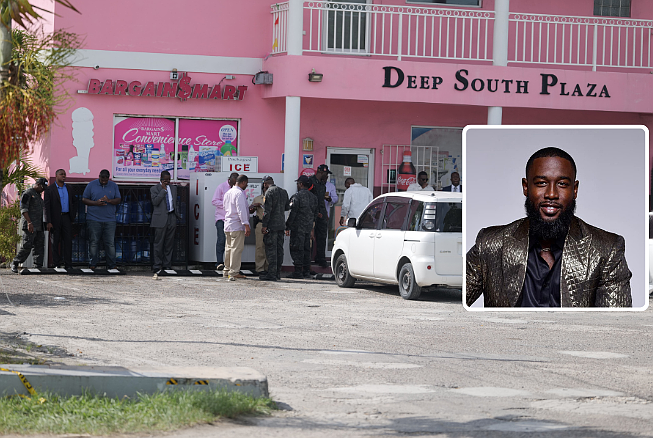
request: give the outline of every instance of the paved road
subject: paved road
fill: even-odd
[[[26,332],[25,339],[35,343],[66,348],[76,362],[121,365],[250,366],[267,374],[272,397],[285,409],[267,418],[195,428],[173,434],[185,437],[216,436],[253,438],[266,436],[309,437],[404,435],[454,437],[536,436],[547,437],[620,437],[651,436],[653,420],[653,311],[626,313],[516,313],[508,312],[468,313],[462,308],[459,291],[439,290],[425,293],[420,301],[410,302],[399,298],[394,287],[362,284],[346,291],[329,282],[285,280],[274,284],[248,280],[232,283],[212,278],[166,279],[155,281],[146,275],[96,278],[1,275],[2,285],[16,307],[12,307],[0,291],[0,332]]]

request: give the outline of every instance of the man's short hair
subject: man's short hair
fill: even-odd
[[[559,148],[555,147],[547,147],[537,151],[531,156],[527,162],[526,167],[526,175],[527,179],[529,170],[532,166],[534,160],[539,158],[550,157],[559,157],[564,159],[570,162],[572,166],[574,173],[574,180],[577,174],[577,170],[576,165],[572,157],[565,151]]]
[[[166,176],[171,176],[170,172],[166,170],[165,170],[161,172],[160,177],[162,179]]]
[[[452,176],[455,174],[459,176],[460,178],[460,176],[459,172],[455,171],[451,173],[451,177]]]
[[[58,168],[55,172],[55,176],[56,175],[60,172],[64,172],[65,174],[65,169],[61,168],[59,170]]]
[[[237,172],[232,172],[229,177],[229,179],[237,179],[239,175]]]
[[[418,179],[423,175],[428,177],[428,173],[424,171],[420,171],[417,176]]]
[[[350,183],[355,183],[355,179],[352,177],[348,177],[347,179],[346,177],[345,184],[350,181],[352,182]]]
[[[104,169],[100,171],[99,176],[102,177],[110,177],[110,173],[109,170],[105,169]]]
[[[248,179],[247,175],[243,174],[241,174],[237,176],[237,178],[236,182],[238,183],[247,182],[248,180]]]

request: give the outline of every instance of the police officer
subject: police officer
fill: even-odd
[[[261,231],[264,237],[265,251],[268,264],[268,273],[259,277],[260,280],[275,281],[281,278],[280,276],[284,253],[283,247],[284,241],[285,217],[285,212],[289,205],[288,195],[286,190],[275,185],[272,177],[266,176],[263,181],[265,192],[263,208],[264,208]]]
[[[326,186],[324,182],[331,172],[325,163],[317,167],[316,173],[309,178],[309,181],[312,186],[310,190],[316,197],[318,201],[318,210],[317,217],[315,221],[315,229],[316,251],[315,262],[323,268],[328,266],[326,261],[325,254],[327,234],[328,224],[328,216],[324,200],[327,198]]]
[[[303,174],[297,181],[297,192],[292,197],[289,204],[290,208],[290,214],[286,223],[286,235],[290,235],[290,250],[295,269],[290,278],[299,278],[310,277],[310,264],[311,260],[310,241],[310,237],[313,224],[317,217],[319,203],[324,207],[324,202],[318,202],[318,198],[308,190],[311,185],[309,178]]]
[[[18,274],[18,264],[25,262],[33,248],[33,255],[34,265],[38,268],[43,267],[44,251],[44,241],[45,243],[43,220],[44,202],[40,194],[46,189],[48,183],[46,178],[38,178],[32,187],[24,192],[21,198],[20,205],[20,211],[22,215],[20,225],[22,232],[22,241],[21,248],[11,263],[11,271]]]

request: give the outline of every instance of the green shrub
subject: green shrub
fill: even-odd
[[[15,202],[6,206],[0,207],[0,260],[7,264],[15,257],[16,253],[17,245],[20,240],[20,235],[18,232],[18,223],[20,219],[20,213],[19,200],[16,200]]]

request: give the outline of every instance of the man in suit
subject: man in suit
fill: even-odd
[[[625,243],[623,237],[589,225],[574,214],[579,183],[576,179],[576,166],[572,156],[560,149],[548,146],[532,155],[526,164],[526,178],[521,179],[527,216],[507,225],[485,228],[479,232],[475,244],[467,254],[466,285],[466,303],[470,306],[483,294],[485,307],[632,307],[630,283],[631,274],[625,259]]]
[[[443,187],[440,191],[457,192],[463,192],[462,185],[460,185],[460,176],[458,172],[452,172],[450,179],[451,179],[452,184],[448,186]]]
[[[150,188],[153,209],[150,227],[154,229],[153,272],[157,272],[163,269],[171,269],[172,265],[172,258],[177,220],[180,216],[180,211],[177,199],[177,187],[170,184],[171,176],[168,171],[161,171],[160,183]]]
[[[44,193],[45,214],[44,221],[47,223],[46,228],[53,236],[53,260],[55,268],[63,266],[67,269],[72,269],[72,222],[74,221],[77,211],[77,203],[70,187],[65,184],[66,177],[66,173],[64,169],[58,169],[55,174],[55,184],[48,186]]]

